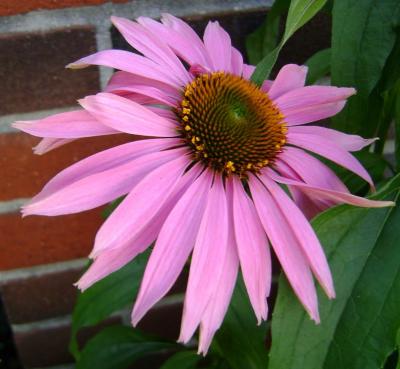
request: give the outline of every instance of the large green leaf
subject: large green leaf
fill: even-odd
[[[289,38],[301,27],[317,14],[317,13],[325,4],[328,0],[292,0],[290,4],[283,37],[278,46],[263,58],[256,68],[250,79],[258,85],[261,85],[265,79],[267,79],[276,61],[280,51]]]
[[[321,325],[314,325],[298,302],[285,279],[281,278],[272,324],[272,344],[269,369],[336,369],[340,368],[363,369],[379,369],[384,363],[386,358],[394,349],[396,342],[396,335],[400,325],[400,260],[399,256],[400,220],[400,206],[378,209],[364,209],[343,205],[331,209],[314,219],[313,225],[326,251],[334,278],[337,295],[336,299],[330,301],[319,291]],[[378,193],[374,198],[387,198],[398,200],[400,193],[400,174]]]
[[[126,369],[137,359],[156,352],[164,352],[172,349],[176,349],[177,345],[168,342],[156,341],[152,338],[144,335],[138,331],[130,327],[120,326],[107,327],[90,340],[82,351],[76,367],[78,369]]]
[[[168,359],[159,369],[192,369],[197,368],[198,363],[202,357],[193,351],[182,351],[175,354]]]
[[[400,4],[399,0],[335,0],[333,8],[333,19],[331,72],[332,84],[338,86],[351,86],[356,88],[358,92],[357,96],[352,97],[346,107],[334,120],[335,127],[341,130],[370,136],[374,135],[377,122],[383,102],[379,99],[380,91],[374,91],[382,75],[385,64],[394,46],[396,38],[396,32],[395,27],[399,24]]]
[[[330,48],[318,51],[304,63],[308,66],[308,70],[306,84],[311,85],[321,78],[325,76],[329,73],[330,69],[331,52]]]
[[[394,112],[395,132],[395,150],[396,166],[396,170],[400,172],[400,93],[398,93],[396,97],[395,104]],[[400,87],[399,90],[400,92]]]
[[[136,296],[148,256],[148,251],[138,256],[131,262],[124,267],[108,276],[95,284],[79,295],[74,310],[72,320],[72,329],[70,345],[70,351],[77,359],[79,356],[79,350],[76,338],[78,332],[82,327],[94,325],[102,321],[114,312],[120,310],[133,303]]]
[[[243,281],[239,279],[229,308],[221,328],[217,333],[213,342],[213,346],[229,364],[232,369],[261,369],[266,367],[268,353],[266,347],[265,343],[267,331],[267,326],[265,322],[257,326],[256,318],[250,304]]]

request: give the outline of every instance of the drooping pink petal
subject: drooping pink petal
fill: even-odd
[[[34,202],[50,196],[61,189],[81,180],[88,176],[115,168],[134,160],[144,155],[166,149],[175,146],[179,145],[179,140],[173,139],[149,139],[126,143],[100,152],[81,160],[60,172],[47,183],[39,194],[38,194],[31,200]]]
[[[123,18],[112,16],[111,21],[130,45],[144,55],[158,64],[170,70],[176,77],[180,81],[183,86],[190,82],[190,76],[179,59],[163,41],[159,36],[154,34],[148,30],[141,24]]]
[[[304,192],[309,193],[313,197],[321,199],[330,199],[338,203],[345,203],[361,207],[366,207],[377,208],[390,206],[394,206],[396,204],[391,201],[380,201],[367,199],[353,195],[348,193],[344,193],[332,190],[325,189],[310,185],[300,181],[298,181],[280,176],[268,167],[265,171],[269,177],[278,182],[284,184],[289,185],[296,186],[304,190]]]
[[[217,21],[214,22],[210,21],[207,25],[203,37],[205,46],[208,53],[210,57],[214,71],[220,71],[231,72],[231,55],[232,51],[231,45],[231,41],[230,37],[226,31],[221,27]]]
[[[146,176],[134,187],[123,201],[104,223],[97,233],[94,248],[90,257],[95,257],[104,250],[115,248],[130,242],[130,239],[134,239],[163,206],[173,192],[186,167],[190,162],[188,157],[183,156],[166,163],[152,171]]]
[[[113,68],[140,76],[167,84],[177,89],[181,89],[181,84],[178,79],[167,71],[161,66],[147,58],[124,50],[104,50],[83,58],[75,62],[68,64],[67,68],[77,69],[86,67],[90,65],[98,65]]]
[[[309,268],[308,263],[294,234],[292,228],[289,224],[274,198],[259,180],[255,176],[251,175],[249,181],[250,189],[258,215],[283,269],[295,293],[313,320],[319,322],[318,304],[317,297],[311,272]]]
[[[298,242],[313,272],[321,285],[324,289],[329,298],[334,298],[335,294],[332,277],[324,252],[316,235],[310,224],[303,214],[281,187],[266,175],[265,174],[260,176],[260,178],[276,202]]]
[[[75,140],[75,139],[52,138],[47,137],[45,137],[34,147],[33,148],[33,152],[38,155],[41,155],[46,153],[52,150],[62,146]]]
[[[201,170],[200,166],[196,166],[188,171],[184,176],[180,178],[178,184],[167,200],[155,215],[150,219],[142,230],[133,237],[126,241],[122,247],[104,250],[93,262],[89,269],[77,283],[78,287],[83,291],[99,280],[119,269],[129,262],[140,253],[144,251],[157,237],[164,223],[170,212],[181,196],[192,182],[196,179]]]
[[[284,94],[292,90],[299,88],[304,87],[307,73],[308,69],[306,66],[302,66],[294,64],[287,64],[281,68],[276,78],[273,82],[271,87],[268,92],[268,94],[271,99],[275,99]]]
[[[248,197],[239,179],[233,178],[233,209],[234,229],[238,251],[243,277],[250,300],[259,324],[262,320],[266,320],[268,311],[267,306],[267,298],[270,292],[271,280],[271,260],[268,242],[252,201]]]
[[[227,253],[223,262],[223,269],[219,280],[216,286],[214,295],[210,300],[203,315],[200,325],[200,329],[198,353],[201,354],[206,355],[214,335],[221,325],[229,306],[234,289],[239,267],[239,262],[233,235],[231,230],[228,239],[228,246]]]
[[[76,111],[66,112],[52,115],[43,119],[31,121],[18,121],[13,123],[13,127],[35,136],[42,137],[72,139],[77,138],[97,136],[119,133],[113,128],[103,124],[97,120],[90,114],[84,110],[78,110]]]
[[[326,118],[334,115],[340,111],[344,106],[347,98],[357,92],[352,88],[341,88],[329,86],[307,86],[292,90],[278,97],[274,101],[285,117],[285,121],[289,126],[294,125],[307,123]]]
[[[199,37],[190,26],[183,21],[169,14],[163,14],[161,19],[162,23],[160,23],[150,18],[144,17],[140,17],[136,20],[156,35],[162,38],[171,48],[177,55],[191,65],[196,64],[202,65],[206,67],[211,67],[210,62],[206,51],[204,45]]]
[[[286,147],[284,151],[278,156],[277,161],[282,160],[293,169],[304,182],[315,186],[349,193],[348,189],[344,184],[330,168],[314,157],[310,155],[303,150],[293,147]]]
[[[23,208],[23,215],[45,215],[50,216],[75,213],[91,209],[97,207],[113,200],[129,192],[147,173],[166,162],[185,154],[186,149],[176,149],[148,154],[137,159],[98,173],[87,176],[41,199],[36,199],[32,202]]]
[[[185,298],[181,330],[179,341],[185,343],[189,341],[199,324],[204,311],[212,296],[215,289],[215,284],[220,278],[222,271],[222,265],[221,261],[226,258],[228,243],[228,215],[226,194],[223,185],[221,176],[216,176],[208,197],[207,203],[197,236],[192,257],[188,283]]]
[[[360,150],[376,141],[379,138],[366,139],[360,136],[347,134],[336,130],[318,126],[293,126],[289,128],[289,132],[303,134],[308,134],[312,135],[312,138],[317,140],[320,136],[331,141],[345,150],[351,152]]]
[[[348,152],[328,139],[318,136],[318,139],[309,134],[293,133],[289,132],[287,136],[288,142],[303,149],[308,150],[324,157],[355,173],[369,183],[371,188],[375,188],[373,182],[369,174],[356,158]]]
[[[181,98],[181,93],[177,89],[170,86],[165,83],[161,82],[155,81],[151,79],[136,75],[126,72],[119,71],[114,73],[108,82],[104,92],[110,92],[114,93],[119,92],[130,92],[129,88],[130,89],[134,87],[141,86],[151,87],[157,90],[165,95],[169,98],[174,99],[178,102]],[[141,93],[143,94],[147,91],[143,91]]]
[[[243,66],[243,57],[242,55],[236,48],[232,47],[231,50],[231,72],[236,75],[241,76],[242,76]]]
[[[166,220],[161,230],[155,246],[149,259],[143,278],[140,289],[132,314],[132,324],[135,326],[138,322],[149,309],[164,296],[173,285],[180,273],[193,247],[204,211],[212,179],[212,173],[206,170],[188,189],[173,209]]]
[[[176,126],[172,125],[170,121],[156,114],[145,107],[135,102],[125,98],[108,93],[100,93],[93,96],[89,96],[79,101],[80,104],[97,119],[105,125],[122,132],[139,135],[158,137],[172,137],[177,136]]]

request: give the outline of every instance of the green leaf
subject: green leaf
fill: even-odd
[[[358,92],[356,96],[351,97],[344,110],[334,118],[334,127],[343,131],[360,134],[369,137],[374,135],[376,123],[379,117],[383,102],[380,99],[380,91],[374,91],[382,75],[385,64],[395,44],[396,36],[395,27],[399,24],[400,4],[399,0],[335,0],[333,8],[332,51],[331,66],[331,76],[332,84],[336,86],[351,86],[356,88]]]
[[[400,82],[398,83],[399,87],[397,90],[397,94],[395,97],[394,108],[393,117],[394,115],[395,133],[395,150],[396,166],[396,170],[400,172]]]
[[[72,354],[77,358],[79,357],[79,350],[76,338],[77,333],[82,327],[94,325],[100,322],[106,318],[111,314],[133,303],[139,287],[149,253],[146,252],[139,255],[131,262],[122,268],[96,283],[78,296],[77,302],[75,306],[72,318],[72,328],[70,345],[69,347]]]
[[[192,369],[197,368],[197,363],[203,358],[194,351],[182,351],[175,354],[168,359],[159,369]]]
[[[256,85],[261,85],[265,79],[267,79],[276,61],[280,51],[283,46],[292,35],[301,27],[317,14],[317,13],[325,4],[327,0],[292,0],[290,4],[287,20],[286,19],[285,31],[282,39],[278,46],[263,58],[256,68],[251,77],[251,79]]]
[[[120,326],[107,327],[90,340],[82,351],[76,367],[78,369],[122,369],[127,368],[137,359],[156,352],[164,352],[178,347],[171,343],[154,341],[151,337],[147,337],[138,331],[130,327]]]
[[[230,365],[231,369],[261,369],[266,367],[268,353],[265,344],[267,330],[267,326],[265,322],[257,326],[256,318],[250,304],[243,281],[239,279],[229,308],[221,328],[217,333],[213,341],[213,346]]]
[[[320,51],[319,51],[309,58],[305,63],[308,67],[308,71],[306,84],[311,85],[321,78],[325,76],[329,73],[330,69],[331,49],[325,49]]]
[[[321,325],[314,325],[298,302],[285,279],[281,278],[272,324],[272,344],[269,369],[336,369],[340,368],[363,369],[378,369],[383,365],[388,354],[392,352],[395,346],[397,332],[400,326],[400,259],[398,255],[400,232],[400,206],[378,209],[365,209],[343,205],[331,209],[315,218],[313,226],[325,249],[334,278],[337,295],[336,299],[329,301],[319,289]],[[386,198],[398,200],[400,195],[400,174],[386,185],[373,197],[379,199]]]
[[[246,49],[250,64],[256,65],[260,60],[277,46],[280,26],[281,16],[289,10],[290,0],[276,0],[271,8],[267,13],[266,19],[260,27],[246,38]]]

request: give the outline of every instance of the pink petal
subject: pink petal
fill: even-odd
[[[231,42],[230,37],[226,31],[221,27],[217,21],[215,22],[209,22],[205,29],[204,36],[204,43],[207,51],[210,57],[214,71],[222,71],[231,72]]]
[[[46,118],[33,121],[20,121],[13,123],[13,127],[35,136],[41,137],[60,138],[70,139],[105,135],[119,133],[112,128],[97,121],[94,117],[84,110],[77,110],[53,115]]]
[[[374,188],[373,182],[369,174],[355,157],[354,157],[345,150],[338,146],[328,139],[318,136],[317,137],[307,134],[293,133],[289,132],[287,136],[288,139],[288,143],[301,147],[303,149],[308,150],[324,157],[332,161],[353,172],[362,178],[370,184],[371,188]]]
[[[167,71],[161,66],[147,58],[124,50],[104,50],[83,58],[68,65],[67,68],[77,69],[86,67],[90,65],[99,65],[117,69],[123,71],[128,72],[134,75],[140,76],[170,85],[175,88],[180,89],[182,86],[178,79],[172,74]]]
[[[200,171],[200,167],[194,167],[183,176],[179,181],[172,194],[158,212],[148,221],[146,226],[138,233],[133,237],[122,247],[104,250],[93,262],[89,269],[82,277],[77,284],[80,289],[84,290],[92,285],[92,284],[119,269],[129,262],[140,253],[144,251],[157,237],[164,223],[170,212],[183,193],[187,188],[197,177]]]
[[[233,210],[234,228],[240,263],[245,284],[255,313],[259,324],[262,320],[266,320],[268,311],[267,304],[267,296],[269,295],[271,283],[271,260],[267,238],[260,222],[253,203],[247,195],[239,179],[234,178],[232,181],[233,185]]]
[[[136,325],[138,322],[151,307],[163,297],[173,285],[180,273],[193,247],[204,211],[207,200],[212,178],[212,173],[206,170],[189,188],[178,202],[169,215],[162,228],[147,265],[137,299],[132,314],[132,324]]]
[[[86,158],[72,165],[59,173],[46,184],[40,193],[35,196],[32,200],[37,201],[47,197],[53,194],[61,189],[81,180],[91,175],[105,171],[122,165],[132,161],[144,155],[178,145],[179,141],[175,139],[149,139],[131,142],[108,149]]]
[[[46,153],[52,150],[62,146],[75,140],[75,139],[52,138],[46,137],[45,137],[33,148],[33,152],[38,155],[41,155]]]
[[[313,272],[321,285],[324,289],[329,298],[334,298],[335,294],[332,277],[330,271],[324,252],[316,235],[310,224],[303,214],[281,187],[272,180],[266,175],[262,175],[260,178],[276,202],[298,242]]]
[[[330,199],[338,203],[345,203],[353,205],[362,207],[377,208],[390,206],[394,206],[396,204],[391,201],[381,201],[371,200],[352,195],[352,194],[335,191],[317,187],[298,181],[280,176],[269,168],[265,170],[269,177],[276,181],[280,183],[289,185],[296,186],[302,189],[311,196],[320,199]]]
[[[164,97],[164,99],[173,99],[177,101],[181,100],[181,94],[179,91],[164,83],[155,81],[144,77],[135,75],[122,71],[118,71],[113,74],[108,83],[104,91],[105,92],[117,93],[126,92],[132,92],[130,89],[140,87],[152,88],[156,90],[158,94],[162,94]],[[144,90],[139,93],[143,94],[148,93],[148,90]],[[149,97],[154,97],[153,94]]]
[[[294,291],[305,308],[313,320],[319,323],[318,302],[312,276],[307,261],[293,232],[294,231],[279,207],[275,199],[257,178],[252,175],[249,180],[250,188],[258,215],[283,269]]]
[[[322,137],[331,141],[342,148],[347,151],[358,151],[376,141],[378,138],[369,139],[365,139],[360,136],[347,134],[336,130],[323,127],[315,126],[294,126],[289,128],[289,131],[293,133],[305,134],[309,134],[313,136],[313,138],[318,139]]]
[[[306,77],[308,69],[306,66],[301,66],[294,64],[287,64],[281,68],[276,78],[273,82],[268,94],[271,99],[275,99],[284,94],[292,90],[304,87]]]
[[[212,296],[215,289],[215,281],[219,281],[222,271],[222,265],[221,261],[225,259],[227,251],[228,229],[228,221],[227,202],[221,176],[217,175],[208,197],[207,203],[197,236],[192,257],[187,289],[186,291],[181,330],[179,341],[184,343],[188,342],[199,324],[204,311]]]
[[[164,205],[174,191],[184,170],[190,162],[187,157],[183,156],[166,163],[152,171],[139,182],[101,227],[96,236],[94,248],[90,257],[95,257],[105,249],[111,249],[131,242],[154,217],[157,213]]]
[[[223,265],[221,275],[218,281],[214,282],[215,286],[214,294],[210,299],[202,318],[200,325],[200,332],[198,354],[202,353],[206,355],[214,335],[221,325],[229,306],[234,289],[237,277],[239,264],[233,233],[231,230],[228,237],[228,246],[225,258],[221,261]]]
[[[278,159],[283,161],[293,169],[304,182],[318,187],[336,190],[342,192],[349,192],[347,188],[344,184],[331,169],[319,160],[300,149],[292,147],[286,147],[284,151],[280,154]]]
[[[121,132],[139,135],[158,137],[173,137],[178,135],[176,128],[170,121],[156,114],[145,107],[135,102],[113,94],[107,93],[100,93],[93,96],[89,96],[79,101],[80,104],[103,124]]]
[[[128,43],[135,49],[142,53],[142,54],[165,68],[169,69],[172,74],[178,79],[183,86],[190,82],[190,76],[176,55],[171,50],[159,35],[155,35],[140,24],[123,18],[112,16],[111,21],[123,36]]]
[[[342,88],[327,86],[307,86],[292,90],[278,97],[275,102],[285,117],[285,121],[289,125],[301,124],[311,122],[329,117],[334,115],[342,109],[345,104],[347,98],[357,92],[352,88]]]
[[[97,207],[113,200],[129,192],[140,180],[144,176],[152,170],[166,162],[185,154],[185,149],[176,149],[160,152],[152,153],[102,172],[87,176],[57,191],[42,199],[36,199],[25,207],[23,209],[23,215],[32,215],[32,214],[53,216],[56,215],[76,213]]]
[[[231,50],[231,68],[230,68],[232,73],[239,76],[242,76],[243,66],[243,57],[242,55],[236,48],[232,47]]]
[[[162,19],[161,18],[162,24],[150,18],[144,17],[139,17],[137,21],[156,35],[162,38],[178,56],[187,62],[191,65],[195,64],[199,64],[210,68],[210,61],[204,46],[201,40],[191,27],[183,21],[169,14],[163,14]]]

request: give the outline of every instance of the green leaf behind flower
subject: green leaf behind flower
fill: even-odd
[[[268,353],[265,342],[266,342],[267,326],[266,321],[257,326],[255,315],[251,307],[247,293],[242,279],[238,279],[231,303],[221,328],[214,337],[213,346],[229,364],[232,369],[265,369],[268,358]]]
[[[138,359],[146,355],[176,349],[176,345],[172,343],[155,340],[130,327],[120,326],[107,327],[89,341],[82,351],[79,359],[77,362],[76,369],[123,369],[127,368]]]
[[[265,79],[267,79],[276,61],[280,51],[284,45],[293,34],[306,23],[314,17],[322,7],[326,4],[327,0],[292,0],[290,4],[283,37],[278,46],[263,58],[257,66],[250,79],[257,85],[261,85]]]
[[[321,324],[317,326],[311,321],[297,300],[284,277],[280,281],[278,297],[273,316],[272,327],[272,345],[269,369],[336,369],[340,368],[363,369],[377,369],[382,367],[387,357],[396,347],[396,337],[400,324],[400,260],[399,256],[400,222],[400,206],[378,209],[365,209],[342,205],[331,209],[320,215],[313,221],[314,228],[325,249],[334,278],[337,295],[336,299],[329,301],[319,289]],[[374,198],[400,200],[400,175],[396,175]]]
[[[94,325],[102,321],[113,313],[122,309],[128,306],[134,302],[147,261],[149,253],[146,252],[139,255],[132,261],[122,268],[96,283],[78,296],[77,302],[75,306],[72,318],[72,326],[71,339],[69,349],[76,359],[79,358],[79,349],[76,337],[79,330],[84,327]]]

